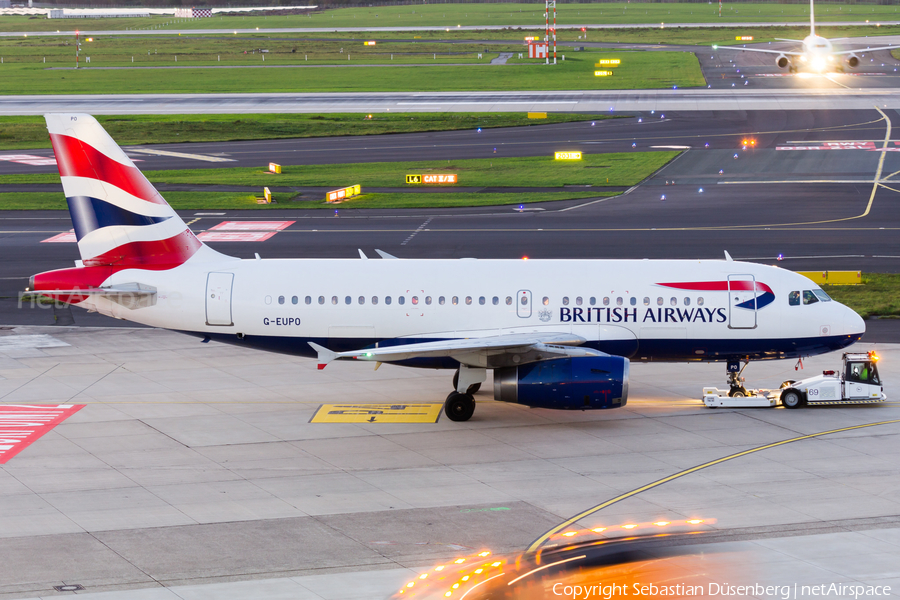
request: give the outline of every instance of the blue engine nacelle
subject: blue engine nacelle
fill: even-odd
[[[626,405],[628,391],[629,359],[615,356],[579,357],[550,360],[494,370],[494,396],[495,400],[542,408],[577,410],[617,408]]]

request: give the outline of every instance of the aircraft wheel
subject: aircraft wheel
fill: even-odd
[[[481,387],[481,383],[477,383],[469,386],[466,393],[469,395],[473,395],[479,391]],[[452,382],[455,391],[458,385],[459,373],[458,369],[454,374]]]
[[[806,404],[805,400],[800,392],[795,389],[786,389],[781,395],[781,400],[782,404],[785,408],[792,409],[800,408]]]
[[[475,408],[475,402],[473,398],[470,394],[463,394],[453,391],[448,396],[445,402],[444,411],[447,416],[450,420],[459,422],[469,420],[473,415]]]

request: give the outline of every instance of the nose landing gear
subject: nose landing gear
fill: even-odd
[[[729,386],[729,391],[728,395],[731,397],[746,397],[752,395],[744,386],[745,379],[742,377],[742,373],[749,363],[748,359],[742,368],[740,364],[740,360],[736,361],[729,361],[726,368],[727,372],[727,382]]]

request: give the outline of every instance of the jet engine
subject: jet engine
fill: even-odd
[[[790,65],[790,61],[787,56],[783,54],[779,54],[776,59],[776,64],[778,67],[783,69],[786,68]]]
[[[494,398],[499,401],[517,403],[531,407],[576,410],[617,408],[625,405],[627,400],[629,372],[629,359],[616,356],[592,356],[556,359],[494,370]]]
[[[848,65],[852,68],[854,68],[858,66],[860,62],[859,57],[852,53],[850,54],[849,54],[846,61]]]

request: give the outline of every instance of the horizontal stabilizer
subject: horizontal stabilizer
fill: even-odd
[[[154,287],[134,282],[102,287],[76,288],[70,289],[38,290],[25,292],[21,297],[26,298],[45,296],[68,302],[74,297],[78,297],[80,301],[87,297],[100,297],[105,298],[131,309],[135,309],[156,305],[157,289]]]

